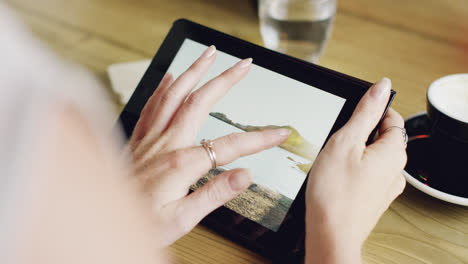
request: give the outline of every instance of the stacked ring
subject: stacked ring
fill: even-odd
[[[212,165],[212,169],[218,168],[217,167],[216,155],[213,149],[213,141],[204,139],[202,139],[200,143],[207,152],[211,161]]]

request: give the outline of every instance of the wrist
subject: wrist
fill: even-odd
[[[320,214],[316,211],[314,211],[314,217],[306,216],[306,249],[305,264],[312,264],[318,263],[323,264],[339,264],[343,263],[350,264],[361,264],[361,252],[362,242],[358,241],[352,234],[349,229],[353,228],[350,226],[344,226],[339,224],[335,221],[330,221],[337,218],[330,218],[326,217],[326,214]]]

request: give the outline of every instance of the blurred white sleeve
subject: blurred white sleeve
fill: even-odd
[[[28,179],[27,170],[31,147],[35,142],[35,129],[41,122],[40,118],[41,114],[58,104],[70,103],[76,106],[93,124],[98,133],[105,139],[105,134],[102,130],[107,130],[113,126],[115,113],[110,101],[106,96],[102,87],[92,76],[81,68],[64,62],[57,58],[30,35],[28,31],[22,26],[7,7],[0,3],[0,263],[8,263],[8,255],[10,243],[15,236],[16,226],[21,220],[21,199],[25,198],[24,186]]]

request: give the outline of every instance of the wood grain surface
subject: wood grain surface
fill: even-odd
[[[370,81],[375,81],[384,76],[390,77],[398,94],[393,107],[405,117],[425,109],[425,91],[432,81],[444,75],[468,71],[468,2],[464,0],[341,0],[339,6],[332,38],[321,61],[321,65]],[[111,100],[115,101],[106,76],[106,69],[110,64],[152,57],[175,19],[184,17],[258,44],[262,43],[258,28],[258,21],[251,1],[204,0],[6,0],[19,14],[31,31],[64,58],[83,65],[102,79],[108,89]],[[403,195],[394,202],[382,218],[364,246],[363,253],[365,263],[468,263],[468,208],[449,204],[427,196],[408,186]],[[177,263],[269,263],[265,259],[217,235],[203,227],[198,227],[172,246],[172,253]]]

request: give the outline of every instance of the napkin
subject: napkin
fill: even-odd
[[[127,104],[127,103],[151,62],[151,60],[142,60],[138,61],[122,63],[110,65],[107,70],[111,85],[114,92],[119,95],[120,99],[120,103],[123,105]]]

